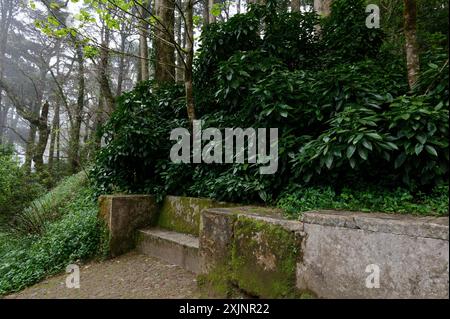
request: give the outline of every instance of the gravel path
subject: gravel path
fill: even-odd
[[[23,298],[27,299],[38,298],[108,298],[143,298],[198,298],[196,275],[179,267],[149,256],[142,255],[135,252],[132,252],[114,259],[98,262],[93,262],[80,266],[80,289],[66,289],[65,281],[68,274],[64,273],[47,279],[20,292],[8,296],[5,298]]]

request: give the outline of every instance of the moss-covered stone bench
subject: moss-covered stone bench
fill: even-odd
[[[243,292],[251,296],[269,298],[448,298],[448,217],[424,217],[370,213],[326,211],[303,212],[301,220],[286,220],[280,210],[261,207],[239,207],[235,204],[221,203],[206,199],[168,196],[159,206],[152,196],[119,195],[100,197],[100,215],[108,224],[111,255],[115,256],[136,247],[142,252],[151,254],[179,265],[199,274],[199,282],[207,296],[231,297]]]

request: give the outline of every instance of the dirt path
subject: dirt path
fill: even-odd
[[[177,266],[168,264],[158,259],[133,252],[114,259],[101,262],[93,262],[80,267],[80,289],[67,289],[65,283],[68,274],[64,273],[47,279],[20,292],[7,296],[7,298],[126,298],[198,298],[197,284],[195,275]]]

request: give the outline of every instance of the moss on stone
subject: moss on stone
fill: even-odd
[[[207,274],[202,274],[197,277],[197,281],[200,292],[202,297],[225,298],[231,298],[237,294],[237,290],[235,288],[232,284],[232,273],[230,267],[227,265],[221,265],[216,267]]]
[[[300,292],[295,288],[296,278],[296,266],[301,257],[299,250],[301,246],[300,239],[294,232],[287,230],[281,226],[272,224],[246,217],[240,216],[237,220],[235,226],[235,236],[232,251],[232,263],[233,280],[237,283],[240,288],[253,295],[265,298],[296,298],[301,296]]]
[[[199,232],[200,218],[201,212],[205,209],[216,207],[226,207],[231,204],[221,202],[217,202],[211,199],[199,198],[183,197],[167,196],[165,199],[161,208],[158,220],[158,226],[166,229],[198,236]]]

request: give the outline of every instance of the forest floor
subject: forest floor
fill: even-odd
[[[134,299],[183,298],[200,298],[197,288],[196,275],[174,265],[169,264],[156,258],[139,254],[134,251],[125,255],[109,260],[91,262],[80,266],[80,288],[66,288],[67,272],[46,279],[41,282],[22,291],[7,296],[4,298],[23,299],[69,299],[101,299],[118,298]]]

